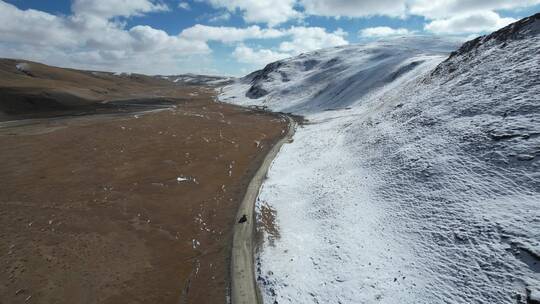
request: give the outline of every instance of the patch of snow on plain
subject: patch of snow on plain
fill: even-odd
[[[191,180],[191,179],[186,177],[180,176],[181,177],[177,177],[176,180],[178,183]]]
[[[524,40],[510,40],[502,47],[488,43],[479,47],[471,57],[455,56],[441,65],[443,72],[431,73],[447,56],[429,46],[428,38],[374,43],[366,46],[351,46],[324,50],[285,60],[263,75],[257,85],[268,93],[253,99],[245,97],[254,83],[251,76],[225,88],[220,100],[245,105],[257,105],[304,115],[311,122],[298,128],[293,143],[284,146],[274,161],[259,195],[260,204],[266,204],[276,211],[275,224],[281,236],[270,243],[267,239],[256,256],[258,282],[266,303],[525,303],[527,288],[540,287],[540,275],[523,252],[538,257],[540,241],[540,103],[539,63],[540,40],[537,35]],[[318,66],[329,62],[346,62],[338,69]],[[341,86],[340,82],[349,80],[349,86]]]
[[[129,72],[116,72],[112,74],[115,76],[116,76],[123,77],[121,76],[129,77],[133,74]]]
[[[18,63],[16,64],[16,68],[17,70],[22,72],[26,72],[30,71],[30,65],[28,63],[24,63],[24,62],[22,63]]]
[[[174,83],[186,85],[204,85],[217,86],[225,84],[232,82],[235,79],[231,77],[218,76],[202,75],[192,74],[188,73],[188,74],[175,75],[171,76],[156,76],[171,81]]]

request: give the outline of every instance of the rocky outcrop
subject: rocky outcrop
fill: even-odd
[[[456,69],[454,58],[460,58],[459,62],[462,64],[475,56],[479,50],[483,48],[483,46],[497,44],[502,48],[506,47],[509,40],[519,40],[534,36],[538,36],[540,33],[540,13],[538,13],[529,17],[522,19],[503,28],[488,35],[481,36],[466,42],[458,49],[450,54],[447,60],[443,62],[433,71],[431,75],[439,75],[444,72],[453,73]]]

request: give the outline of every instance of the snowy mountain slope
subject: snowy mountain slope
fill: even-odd
[[[406,38],[378,42],[367,45],[346,46],[323,50],[301,55],[297,57],[276,62],[239,80],[233,85],[224,88],[223,100],[234,99],[236,104],[242,99],[242,103],[249,104],[257,103],[279,111],[311,113],[327,109],[345,108],[351,105],[365,94],[392,82],[404,74],[410,72],[424,63],[431,60],[440,61],[446,54],[457,46],[456,42],[425,37]]]
[[[267,75],[266,79],[247,82],[248,78],[226,89],[222,98],[229,102],[264,105],[276,110],[290,110],[306,115],[310,123],[298,129],[293,143],[284,147],[273,164],[259,197],[258,211],[272,210],[279,233],[269,229],[257,260],[259,283],[266,303],[454,303],[526,303],[528,296],[540,288],[540,97],[540,15],[535,15],[490,35],[465,44],[447,59],[420,44],[407,55],[404,46],[406,40],[378,44],[384,51],[373,51],[377,44],[364,47],[371,52],[396,54],[400,59],[365,59],[363,46],[324,50],[306,57],[285,60],[278,69],[256,75]],[[315,80],[297,62],[331,60],[329,53],[338,54],[348,48],[352,49],[343,60],[354,61],[353,54],[360,54],[359,64],[343,74],[351,75],[368,65],[385,67],[385,73],[375,75],[374,87],[367,87],[354,98],[339,91],[355,92],[356,88],[340,87],[335,79],[350,79],[336,70]],[[256,99],[244,97],[253,85],[258,85],[268,93]],[[389,82],[388,76],[422,58],[423,62]],[[303,94],[302,86],[319,88],[325,92]],[[278,77],[284,66],[291,81],[283,82]],[[317,99],[321,94],[338,99]],[[345,107],[350,108],[333,111],[321,110]]]
[[[187,74],[174,75],[166,76],[157,76],[159,77],[173,82],[178,84],[187,85],[213,85],[211,86],[225,85],[230,84],[235,79],[231,77],[214,76],[191,74]]]

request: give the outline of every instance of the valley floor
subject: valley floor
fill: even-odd
[[[226,303],[229,289],[229,261],[232,232],[238,205],[251,178],[272,144],[280,138],[287,123],[278,116],[214,102],[213,90],[197,87],[187,87],[184,98],[169,108],[147,113],[123,113],[4,122],[0,128],[0,236],[0,303]]]

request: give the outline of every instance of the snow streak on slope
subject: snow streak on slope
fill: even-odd
[[[242,84],[228,88],[224,97],[239,103],[265,104],[277,110],[293,109],[308,116],[310,123],[297,131],[294,143],[285,146],[276,159],[260,194],[258,208],[274,210],[279,234],[267,232],[267,240],[257,258],[259,281],[266,303],[436,303],[525,303],[528,291],[540,288],[538,258],[540,254],[540,77],[540,42],[537,19],[466,45],[437,67],[444,58],[419,43],[378,43],[366,47],[372,54],[391,53],[402,57],[393,68],[384,58],[375,85],[364,90],[356,100],[340,99],[349,110],[321,111],[316,110],[336,108],[333,100],[317,100],[318,93],[305,98],[296,87],[287,88],[269,72],[268,82],[261,88],[278,88],[255,100],[242,97],[251,87]],[[346,70],[362,70],[366,62],[377,66],[377,60],[365,55],[362,46],[353,46],[351,54],[360,53],[359,66],[348,66]],[[312,59],[327,62],[337,51],[333,49],[314,54]],[[337,77],[321,78],[315,86],[332,90],[336,86],[326,86]],[[296,60],[306,61],[311,55],[286,61],[286,66],[293,66]],[[305,72],[291,70],[286,72],[305,80]],[[411,67],[410,62],[422,62]]]
[[[157,77],[168,80],[181,85],[207,85],[212,86],[225,85],[229,84],[235,80],[231,77],[215,76],[204,75],[190,74],[180,74],[182,75],[162,76],[157,76]]]

